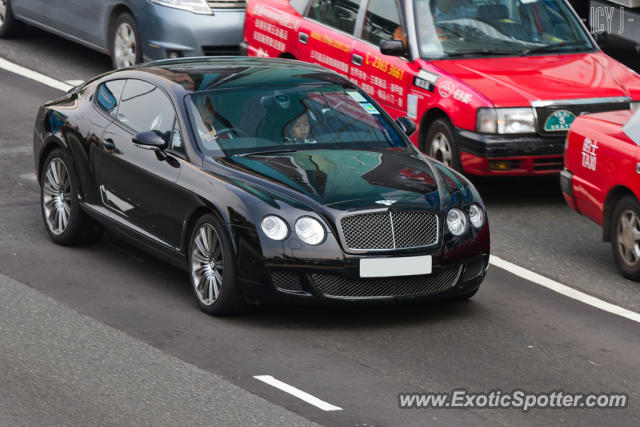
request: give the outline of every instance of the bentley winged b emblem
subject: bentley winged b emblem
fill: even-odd
[[[374,203],[379,204],[387,206],[390,206],[397,202],[397,200],[379,200]]]

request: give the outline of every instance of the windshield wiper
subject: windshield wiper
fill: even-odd
[[[559,47],[572,46],[578,46],[587,47],[584,41],[572,41],[568,42],[555,43],[546,45],[532,48],[521,51],[520,54],[524,56],[532,53],[552,50]]]
[[[445,58],[460,57],[478,55],[515,55],[521,53],[517,51],[504,51],[488,49],[478,49],[476,50],[468,50],[451,52],[449,53],[445,53],[444,59]]]
[[[235,154],[231,156],[234,156],[245,157],[255,155],[266,155],[293,152],[300,151],[296,148],[288,148],[284,149],[276,149],[270,150],[256,151],[239,154]]]

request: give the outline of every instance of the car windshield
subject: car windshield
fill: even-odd
[[[594,46],[580,22],[564,0],[415,0],[415,15],[420,55],[425,58],[448,58],[469,56],[506,55],[525,55],[535,53],[563,53],[593,50]]]
[[[406,150],[408,145],[386,116],[365,93],[357,89],[334,84],[319,84],[277,88],[265,86],[236,89],[213,90],[193,93],[186,98],[190,121],[201,148],[206,155],[218,156],[246,155],[312,149],[385,149]]]

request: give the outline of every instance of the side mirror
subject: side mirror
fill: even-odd
[[[380,50],[382,54],[392,56],[405,56],[406,52],[406,48],[404,42],[401,40],[393,39],[395,40],[383,40],[380,44]]]
[[[396,123],[404,132],[407,136],[411,136],[415,133],[417,128],[415,122],[411,119],[407,117],[403,116],[396,119]]]
[[[160,151],[166,148],[167,144],[165,140],[159,135],[153,131],[144,131],[138,133],[132,140],[135,145],[140,148],[145,149],[156,151]]]
[[[597,32],[593,35],[597,44],[601,47],[605,46],[609,43],[610,37],[608,33],[601,32]]]

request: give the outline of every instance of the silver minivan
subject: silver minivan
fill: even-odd
[[[0,37],[14,36],[20,24],[26,23],[111,55],[114,68],[123,68],[143,61],[188,56],[217,55],[237,55],[242,36],[246,1],[241,0],[18,0],[0,0]]]

